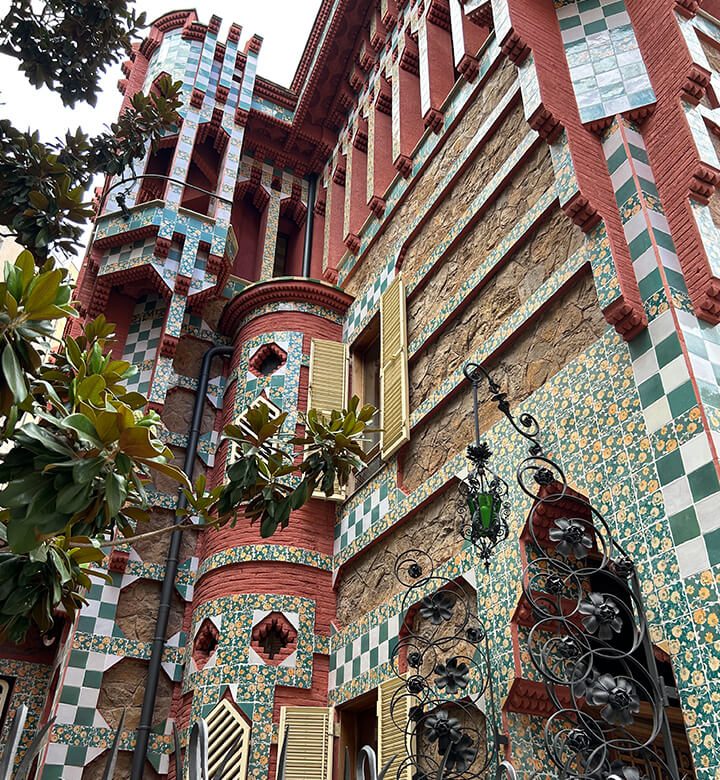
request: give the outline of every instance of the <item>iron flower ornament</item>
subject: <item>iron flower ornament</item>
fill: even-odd
[[[583,522],[577,519],[557,518],[554,522],[556,527],[549,530],[549,540],[555,543],[557,552],[561,555],[567,557],[573,556],[579,560],[586,558],[593,545],[592,537],[586,532],[586,528]]]
[[[587,599],[583,600],[579,606],[579,613],[583,615],[582,624],[589,633],[596,635],[598,639],[605,641],[611,640],[614,634],[618,634],[622,629],[623,623],[619,608],[613,599],[598,593],[590,593]]]
[[[587,702],[593,706],[602,707],[600,715],[608,724],[628,726],[634,722],[634,717],[640,710],[640,699],[634,683],[623,677],[615,677],[609,674],[602,674],[587,684],[585,694]]]

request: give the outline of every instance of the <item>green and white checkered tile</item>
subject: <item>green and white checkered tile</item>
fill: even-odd
[[[665,453],[656,459],[658,476],[682,577],[686,578],[720,561],[720,516],[714,507],[720,506],[720,485],[711,450],[712,432],[705,430],[699,410],[700,405],[716,408],[720,401],[718,386],[720,351],[720,329],[699,321],[687,302],[687,289],[666,218],[661,207],[642,136],[633,126],[620,119],[606,135],[603,144],[641,294],[649,319],[648,328],[629,343],[633,369],[646,426],[657,452]],[[685,422],[694,415],[698,418],[689,436]]]
[[[166,302],[157,296],[147,296],[138,300],[134,308],[132,320],[126,339],[123,355],[123,359],[138,367],[138,373],[127,382],[128,388],[144,394],[148,393],[158,347],[163,329],[166,311]]]
[[[556,0],[555,5],[573,85],[582,121],[589,122],[653,103],[656,99],[628,13],[623,0]]]
[[[334,554],[338,554],[358,537],[362,535],[381,519],[386,516],[390,509],[390,504],[388,483],[383,481],[361,502],[347,511],[343,511],[335,530],[336,537],[334,541]]]
[[[329,679],[329,689],[332,690],[369,671],[390,660],[398,641],[401,615],[395,615],[378,625],[374,626],[367,632],[339,646],[335,645],[339,635],[331,636],[331,645]]]
[[[100,276],[134,267],[153,260],[155,241],[154,236],[128,244],[110,248],[100,261],[98,275]]]
[[[391,260],[375,279],[371,281],[367,287],[353,303],[348,311],[344,329],[344,341],[351,341],[367,323],[378,308],[381,296],[395,277],[395,261]]]

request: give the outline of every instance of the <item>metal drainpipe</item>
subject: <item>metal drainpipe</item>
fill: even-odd
[[[308,177],[308,208],[304,241],[302,269],[302,276],[306,278],[310,278],[312,245],[314,221],[314,209],[316,196],[317,174],[310,174]]]
[[[174,530],[171,535],[162,587],[146,687],[139,724],[136,733],[136,746],[134,751],[131,772],[131,780],[143,780],[144,768],[155,705],[163,652],[165,645],[167,628],[172,596],[178,568],[182,537],[182,530]],[[206,351],[202,362],[189,432],[183,469],[192,480],[199,438],[205,398],[207,394],[211,364],[214,357],[233,355],[233,347],[225,346],[215,346]],[[182,491],[178,499],[174,523],[179,524],[183,519],[180,510],[186,507],[187,501]]]

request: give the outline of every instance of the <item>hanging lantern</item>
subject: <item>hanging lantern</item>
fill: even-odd
[[[461,503],[459,509],[463,519],[461,531],[464,537],[477,548],[487,568],[494,548],[502,541],[507,538],[509,531],[507,519],[509,508],[505,500],[508,493],[508,486],[502,479],[489,470],[487,464],[492,454],[487,445],[481,441],[468,447],[467,455],[473,467],[466,480],[460,483]]]

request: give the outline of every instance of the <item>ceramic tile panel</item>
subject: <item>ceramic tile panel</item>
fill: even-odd
[[[379,524],[380,520],[388,514],[392,503],[394,490],[390,488],[387,474],[383,474],[380,478],[374,479],[369,486],[362,489],[359,496],[354,496],[344,504],[335,531],[334,551],[336,554],[353,542],[355,538],[369,531],[372,526]]]
[[[714,410],[720,402],[717,365],[719,329],[700,322],[692,311],[683,274],[660,202],[642,135],[635,127],[623,120],[617,120],[604,136],[603,145],[638,283],[649,321],[649,327],[630,343],[634,374],[648,432],[661,442],[669,438],[673,445],[658,462],[658,474],[682,577],[687,577],[709,568],[711,552],[715,558],[715,541],[718,522],[711,518],[713,505],[720,504],[720,483],[712,454],[713,434],[700,419],[705,402]],[[670,433],[695,410],[699,410],[694,436],[681,442]]]
[[[589,122],[653,103],[656,99],[625,4],[623,0],[578,0],[571,2],[556,0],[555,5],[563,43],[582,122]]]
[[[123,359],[137,367],[138,371],[127,383],[128,388],[144,394],[149,392],[158,347],[162,333],[167,309],[166,302],[158,296],[152,294],[140,298],[135,305],[123,352]]]

